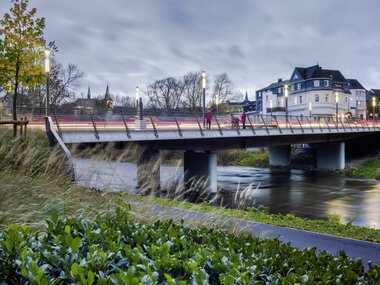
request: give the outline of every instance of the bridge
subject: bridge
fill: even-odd
[[[51,141],[57,141],[66,152],[70,160],[71,155],[66,145],[77,144],[91,144],[115,142],[120,142],[136,144],[140,154],[137,164],[137,181],[139,186],[152,193],[160,188],[160,150],[184,150],[184,180],[185,188],[200,188],[216,192],[217,184],[217,163],[216,150],[231,149],[238,149],[269,146],[269,162],[271,166],[290,167],[291,144],[312,144],[317,150],[317,168],[325,170],[343,169],[345,165],[345,141],[367,135],[380,133],[380,125],[378,121],[354,121],[348,118],[325,118],[264,116],[256,115],[248,115],[245,130],[241,126],[232,128],[231,121],[231,114],[214,115],[210,130],[204,127],[203,116],[199,114],[183,113],[171,113],[167,114],[151,113],[145,116],[128,113],[113,114],[109,112],[100,116],[89,113],[81,116],[71,116],[54,114],[50,117],[46,117],[46,128]]]

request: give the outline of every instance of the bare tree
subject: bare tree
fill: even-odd
[[[171,110],[177,109],[181,104],[181,99],[183,91],[183,85],[181,81],[173,77],[169,77],[164,79],[158,80],[148,86],[147,90],[147,94],[149,98],[150,102],[150,107],[155,108]]]
[[[134,107],[135,102],[132,102],[132,101],[131,97],[127,96],[124,96],[117,94],[113,96],[114,101],[114,105],[117,106],[127,107],[130,108]]]
[[[52,106],[57,106],[65,102],[71,101],[75,99],[75,95],[74,91],[79,87],[81,79],[85,78],[85,73],[78,68],[76,64],[70,64],[65,68],[60,64],[55,64],[53,67],[49,77],[50,87],[50,95],[51,93],[50,101]]]
[[[213,89],[212,96],[212,100],[213,102],[217,102],[220,104],[227,102],[229,100],[235,100],[239,97],[237,93],[235,91],[235,86],[234,84],[226,73],[220,73],[215,76]]]
[[[201,76],[200,72],[190,72],[183,76],[183,106],[187,108],[191,111],[196,111],[197,107],[199,111],[201,107],[202,92],[201,83]]]

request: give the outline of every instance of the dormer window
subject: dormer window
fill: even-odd
[[[298,83],[297,85],[297,89],[300,90],[301,90],[301,83]]]
[[[294,91],[294,87],[296,86],[292,85],[291,86],[291,91]]]
[[[319,87],[320,85],[320,81],[318,80],[314,80],[314,87]]]
[[[329,81],[328,80],[324,80],[324,87],[328,87],[329,85]]]

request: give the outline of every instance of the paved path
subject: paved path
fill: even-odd
[[[136,207],[147,216],[151,214],[155,218],[161,218],[179,220],[183,219],[186,224],[195,224],[209,226],[217,224],[220,227],[237,232],[247,231],[258,237],[267,238],[273,238],[278,237],[283,243],[289,243],[296,248],[301,249],[312,247],[316,247],[320,251],[327,250],[331,255],[336,255],[339,251],[344,250],[347,255],[354,259],[361,258],[364,266],[368,269],[368,262],[371,261],[376,264],[380,264],[380,244],[376,243],[328,235],[283,227],[276,226],[245,220],[188,210],[178,209],[164,206],[142,203],[138,203],[132,202],[132,210]]]

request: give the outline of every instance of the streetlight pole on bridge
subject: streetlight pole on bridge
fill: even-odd
[[[206,81],[206,73],[203,69],[202,74],[201,83],[202,83],[203,99],[203,125],[205,128],[205,116],[206,112],[205,107],[205,97]]]
[[[339,96],[338,98],[339,94],[337,90],[335,93],[336,112],[336,122],[338,125],[338,110]]]
[[[49,83],[50,65],[50,51],[51,50],[47,49],[43,52],[45,53],[44,66],[44,70],[47,74],[46,85],[46,89],[45,108],[45,115],[46,117],[50,115],[49,112],[49,104],[50,106],[49,97]]]
[[[284,86],[285,100],[285,115],[286,123],[286,127],[288,127],[288,94],[289,96],[288,91],[288,85],[287,82]]]

